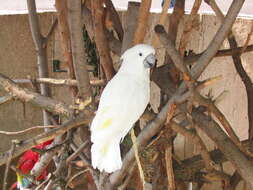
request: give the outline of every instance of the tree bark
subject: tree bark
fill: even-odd
[[[72,54],[74,67],[76,78],[78,85],[78,93],[79,97],[81,97],[84,102],[89,101],[87,102],[91,102],[92,98],[91,88],[90,83],[89,74],[87,70],[87,61],[84,48],[83,33],[82,29],[81,12],[81,0],[77,0],[73,1],[67,1],[68,9],[69,25],[70,29],[71,43]]]
[[[47,44],[45,43],[45,39],[42,35],[40,31],[39,22],[38,17],[36,11],[36,5],[35,0],[27,0],[27,5],[29,13],[29,21],[32,35],[37,55],[37,60],[39,75],[41,78],[45,77],[45,78],[49,76],[48,72],[47,53]],[[44,96],[51,96],[50,88],[45,84],[40,84],[40,93]],[[43,121],[44,125],[50,125],[51,123],[49,119],[49,113],[45,110],[43,110]]]

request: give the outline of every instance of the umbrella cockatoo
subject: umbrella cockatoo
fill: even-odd
[[[17,168],[22,171],[23,174],[29,174],[31,170],[32,170],[34,166],[38,161],[40,156],[38,152],[35,152],[30,149],[31,150],[26,151],[20,158],[17,165]],[[13,184],[11,188],[11,189],[15,189],[15,187],[16,187],[21,190],[25,190],[30,189],[32,185],[33,185],[31,181],[25,177],[17,173],[17,183]],[[53,140],[48,140],[50,141],[47,141],[35,146],[34,148],[40,149],[44,149],[51,144]],[[40,176],[36,179],[36,181],[40,181],[46,179],[47,175],[48,175],[47,168],[45,168],[42,172]]]
[[[91,140],[93,144],[91,148],[92,164],[93,167],[105,172],[110,173],[115,171],[121,168],[122,163],[120,149],[120,143],[143,113],[150,99],[150,68],[154,66],[156,62],[155,51],[152,46],[144,44],[139,44],[125,51],[121,57],[122,65],[117,73],[108,83],[102,93],[96,115],[91,124]]]

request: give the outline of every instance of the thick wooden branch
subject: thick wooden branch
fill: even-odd
[[[113,26],[117,34],[120,41],[122,42],[123,40],[124,32],[121,21],[119,17],[119,15],[114,6],[111,0],[106,0],[104,1],[106,6],[107,11],[109,11],[110,17],[111,22],[112,20]]]
[[[2,90],[6,92],[10,95],[22,101],[27,102],[46,110],[52,112],[66,116],[70,117],[73,113],[73,109],[69,106],[64,103],[39,94],[28,90],[29,89],[19,87],[19,86],[12,81],[12,80],[1,74],[0,75],[0,90]]]
[[[140,6],[140,3],[136,2],[128,2],[128,6],[126,16],[126,21],[124,27],[124,36],[122,44],[121,53],[121,54],[125,52],[124,51],[131,47],[134,44],[132,44],[137,25],[137,20]]]
[[[108,42],[108,41],[105,34],[105,17],[104,10],[102,6],[102,1],[100,0],[93,0],[92,3],[93,10],[94,16],[93,14],[94,22],[95,38],[96,46],[97,46],[100,57],[100,62],[104,71],[106,78],[108,81],[114,76],[115,72],[113,65],[112,59],[110,53]]]
[[[81,125],[87,125],[91,120],[93,116],[93,114],[89,113],[86,114],[82,113],[77,117],[73,119],[66,122],[59,127],[43,133],[41,134],[24,141],[21,141],[18,147],[17,146],[13,154],[13,157],[16,157],[20,155],[25,151],[39,144],[54,138],[57,136],[64,134],[67,131],[75,127],[77,127]],[[6,152],[0,153],[0,166],[6,163],[8,158],[8,151]]]
[[[147,30],[149,18],[150,13],[150,9],[152,0],[142,0],[139,10],[138,18],[137,23],[137,27],[134,36],[133,41],[133,45],[137,44],[145,42],[144,41],[144,40]]]
[[[39,75],[39,77],[47,77],[49,76],[48,72],[47,53],[47,47],[45,42],[45,38],[42,35],[40,31],[39,22],[38,17],[36,11],[36,5],[35,0],[27,0],[27,4],[29,15],[29,21],[32,35],[37,55],[37,60]],[[45,84],[40,84],[40,90],[42,95],[45,96],[50,96],[51,94],[49,87]],[[49,117],[49,113],[44,110],[43,111],[43,119],[44,125],[49,125],[50,123]]]
[[[206,116],[198,111],[199,110],[193,110],[192,115],[194,120],[199,128],[207,134],[214,142],[223,153],[226,157],[232,163],[235,168],[240,174],[244,180],[248,182],[252,187],[253,185],[253,165],[252,163],[237,147],[225,133],[214,120],[210,120],[210,117]]]
[[[71,41],[71,45],[73,60],[74,67],[77,83],[78,81],[78,90],[79,95],[83,100],[84,101],[88,100],[92,100],[92,96],[89,75],[87,69],[87,61],[84,48],[83,33],[82,29],[81,12],[81,0],[78,0],[74,1],[67,1],[69,22]]]
[[[70,79],[75,79],[74,65],[73,64],[71,46],[70,33],[68,24],[67,15],[67,1],[65,0],[56,0],[55,2],[55,6],[57,11],[57,15],[59,26],[61,40],[61,44],[63,52],[65,62],[67,63],[68,69],[68,75]],[[74,97],[77,95],[78,91],[79,90],[75,87],[70,87],[71,92]]]
[[[172,15],[170,17],[170,21],[169,25],[168,32],[171,36],[171,39],[174,44],[176,41],[178,30],[179,26],[178,28],[180,22],[184,15],[185,1],[186,0],[177,0],[175,3]]]

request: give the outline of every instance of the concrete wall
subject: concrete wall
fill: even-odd
[[[27,15],[14,15],[12,16],[0,16],[0,22],[1,26],[0,35],[0,72],[14,79],[21,78],[26,78],[27,76],[36,77],[37,75],[36,54],[31,36]],[[218,83],[201,92],[206,95],[210,88],[214,97],[224,91],[228,91],[227,95],[218,105],[229,121],[238,135],[242,140],[247,138],[248,123],[247,120],[247,106],[245,89],[233,65],[230,57],[214,59],[200,78],[204,79],[215,76],[222,75],[223,79]],[[12,101],[0,106],[0,130],[11,131],[18,131],[36,125],[42,125],[41,110],[28,104],[17,101]],[[192,49],[196,53],[200,53],[207,47],[218,28],[220,24],[216,17],[212,16],[201,16],[200,19],[202,23],[198,29],[193,34],[188,49]],[[48,46],[48,53],[50,76],[57,78],[67,78],[66,73],[52,73],[51,65],[52,59],[60,59],[61,61],[62,56],[58,32],[57,30],[55,34],[51,39]],[[198,149],[186,139],[179,135],[175,142],[176,149],[176,153],[181,159],[186,158],[198,153]],[[251,26],[252,21],[246,20],[238,19],[234,25],[233,30],[238,41],[239,45],[243,45]],[[12,138],[25,139],[38,133],[38,131],[24,135],[9,137],[1,135],[0,152],[8,149]],[[71,95],[66,87],[52,87],[53,95],[63,101],[70,102]],[[40,22],[43,33],[47,32],[53,20],[53,13],[40,14]],[[250,65],[253,57],[253,53],[247,53],[242,56],[244,66],[252,78],[253,72]],[[153,83],[152,88],[151,101],[154,108],[157,109],[159,100],[159,88]],[[146,42],[149,43],[153,34],[151,30],[158,21],[158,15],[153,14],[152,19],[150,19],[150,30],[146,38]],[[158,48],[159,65],[163,63],[164,48]],[[215,148],[214,144],[205,136],[205,140],[210,150]],[[179,41],[182,30],[182,26],[187,18],[182,21],[177,41]],[[229,46],[226,40],[221,48],[228,48]],[[123,12],[121,15],[123,22],[125,19],[125,15]],[[214,188],[220,189],[220,184]],[[5,94],[0,92],[0,96]],[[211,189],[209,186],[205,189]],[[28,84],[26,87],[30,87]]]

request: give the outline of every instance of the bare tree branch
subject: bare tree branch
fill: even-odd
[[[39,83],[44,83],[54,85],[60,85],[73,86],[77,86],[77,81],[72,79],[63,79],[47,78],[38,78],[34,79],[13,79],[14,82],[20,84],[30,83],[34,82]],[[103,80],[90,80],[90,84],[93,86],[101,86],[105,85],[105,81]]]
[[[35,46],[35,47],[37,54],[37,60],[39,75],[41,78],[49,76],[48,72],[47,53],[47,47],[45,43],[44,44],[45,39],[42,35],[40,31],[39,23],[38,18],[36,11],[36,7],[35,0],[27,0],[27,5],[29,13],[29,21],[33,39]],[[49,87],[45,84],[40,84],[40,86],[41,94],[45,96],[50,96],[51,94]],[[44,125],[50,125],[49,114],[47,111],[43,110],[43,119]]]
[[[61,40],[61,44],[65,61],[66,61],[68,68],[68,75],[70,79],[76,79],[75,74],[72,56],[71,45],[70,34],[69,27],[67,19],[67,1],[65,0],[57,0],[55,1],[55,5],[57,12],[57,16],[59,24],[58,26],[59,26]],[[75,87],[70,87],[71,92],[74,97],[77,95],[78,91],[79,90]]]
[[[134,44],[132,44],[137,25],[137,20],[140,6],[140,3],[136,2],[128,2],[128,7],[126,15],[126,23],[124,26],[124,36],[122,44],[121,53],[121,54],[125,52],[124,51],[131,47]]]
[[[70,29],[71,45],[73,60],[74,67],[77,83],[78,81],[78,90],[79,95],[85,103],[87,101],[91,102],[92,98],[92,96],[89,75],[87,69],[87,62],[84,48],[84,44],[83,37],[82,27],[81,16],[81,0],[77,0],[75,1],[67,1],[68,9],[69,25]]]
[[[199,54],[187,56],[184,60],[185,60],[186,64],[191,64],[195,62],[202,56],[204,52]],[[233,48],[233,53],[237,54],[249,52],[253,51],[253,45],[249,45],[249,47],[248,45],[244,51],[244,47],[238,47],[234,49]],[[224,50],[219,50],[215,55],[215,57],[232,56],[232,49],[222,49]]]
[[[28,89],[20,87],[16,84],[10,79],[0,73],[0,90],[2,90],[6,92],[10,95],[21,100],[22,101],[27,102],[51,112],[57,113],[68,117],[72,115],[73,113],[73,108],[70,107],[72,106],[67,105],[64,103],[39,94],[28,90]]]
[[[13,154],[13,158],[14,158],[20,155],[25,151],[39,144],[54,138],[57,136],[64,134],[67,131],[75,127],[77,127],[81,125],[88,125],[91,120],[93,116],[93,114],[89,113],[81,113],[79,116],[71,120],[67,121],[64,123],[58,128],[53,129],[43,133],[24,141],[21,141],[15,149],[14,153]],[[0,153],[0,166],[6,163],[8,158],[8,151],[6,152]]]
[[[117,34],[120,41],[122,42],[123,40],[124,33],[120,18],[119,19],[119,15],[116,10],[111,0],[106,0],[104,1],[106,6],[107,12],[108,10],[110,15],[110,19],[113,23],[113,26]]]
[[[28,128],[24,130],[13,132],[4,131],[0,131],[0,134],[3,135],[18,135],[29,132],[29,131],[34,130],[49,128],[55,128],[60,126],[50,125],[48,126],[36,126]]]
[[[165,24],[166,19],[168,15],[168,10],[170,6],[171,0],[166,0],[163,6],[162,11],[160,15],[158,24],[163,25]],[[156,35],[154,35],[152,41],[152,43],[153,47],[157,48],[159,44],[160,41],[158,39]]]
[[[150,9],[152,0],[142,0],[139,10],[138,16],[137,27],[135,31],[134,37],[133,40],[133,45],[141,43],[143,43],[147,30],[148,22],[150,13]]]
[[[93,0],[92,2],[93,12],[95,31],[95,40],[98,50],[100,57],[100,61],[102,65],[103,69],[105,73],[106,78],[108,81],[114,76],[115,72],[115,71],[113,67],[112,57],[111,59],[109,48],[108,41],[105,34],[105,25],[104,10],[102,6],[102,0]]]

